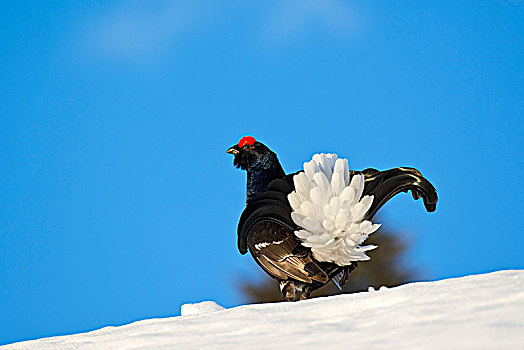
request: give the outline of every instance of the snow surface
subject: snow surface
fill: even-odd
[[[320,298],[292,303],[254,304],[224,310],[213,302],[183,305],[183,316],[169,318],[144,320],[118,327],[107,327],[87,333],[41,339],[2,346],[0,350],[29,349],[232,349],[240,348],[259,349],[281,348],[285,346],[301,349],[423,349],[524,349],[524,270],[511,270],[431,282],[418,282],[394,288],[382,288],[361,293]]]
[[[209,313],[224,310],[225,308],[219,305],[212,301],[205,301],[200,303],[186,304],[182,305],[181,310],[181,316],[195,315]]]

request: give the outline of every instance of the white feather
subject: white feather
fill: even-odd
[[[320,170],[317,162],[306,162],[303,164],[304,170],[308,178],[313,178],[314,173],[318,172]]]
[[[340,196],[341,200],[348,201],[352,205],[355,198],[355,194],[356,192],[354,188],[347,186],[343,189],[343,190]]]
[[[299,209],[295,210],[297,211],[301,214],[305,216],[313,216],[317,215],[317,212],[315,207],[311,201],[306,201],[301,204]]]
[[[331,183],[332,188],[334,196],[339,196],[343,190],[345,186],[344,179],[344,174],[340,171],[335,171],[332,176]]]
[[[314,174],[313,180],[318,186],[322,191],[323,198],[324,198],[326,202],[330,200],[331,198],[331,186],[326,174],[322,172],[319,172]]]
[[[310,197],[312,201],[312,203],[318,207],[320,209],[322,209],[325,203],[326,198],[327,199],[319,186],[316,186],[311,189],[310,193]]]
[[[301,202],[299,197],[297,193],[295,192],[288,194],[288,199],[292,208],[294,211],[298,211],[301,206]]]
[[[305,247],[310,247],[315,258],[320,261],[333,262],[340,266],[348,265],[355,261],[369,259],[365,252],[376,247],[372,245],[361,246],[368,236],[381,226],[364,219],[373,202],[373,196],[362,196],[364,189],[364,176],[358,174],[351,176],[347,159],[339,159],[336,154],[314,154],[312,161],[304,162],[304,171],[294,176],[295,191],[289,194],[288,198],[293,211],[291,215],[292,219],[301,228],[294,233]]]

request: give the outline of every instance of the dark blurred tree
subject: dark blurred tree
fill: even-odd
[[[366,253],[372,258],[370,260],[359,262],[359,266],[350,276],[349,282],[345,286],[344,293],[367,291],[369,287],[380,288],[381,286],[392,287],[411,282],[420,278],[420,273],[406,264],[405,256],[409,247],[409,243],[405,234],[395,233],[381,228],[376,232],[370,235],[364,244],[373,244],[379,247]],[[277,282],[260,270],[261,278],[256,280],[243,278],[241,283],[237,285],[245,299],[249,303],[273,302],[282,301],[282,296],[279,290]],[[312,297],[328,296],[342,293],[332,282],[313,293]]]

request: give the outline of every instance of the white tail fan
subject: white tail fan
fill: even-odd
[[[350,176],[347,159],[338,158],[336,154],[322,154],[314,154],[312,161],[304,163],[304,171],[293,177],[295,190],[288,195],[288,199],[293,210],[291,216],[293,220],[301,229],[294,232],[305,247],[310,247],[315,258],[322,262],[332,262],[340,266],[346,266],[355,261],[371,259],[364,253],[377,247],[373,245],[360,246],[370,234],[378,229],[380,225],[363,219],[373,201],[373,196],[362,196],[364,188],[364,176],[358,174]]]

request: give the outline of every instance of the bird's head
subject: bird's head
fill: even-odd
[[[243,170],[268,169],[278,165],[280,167],[276,154],[261,142],[255,140],[255,138],[251,136],[244,136],[239,142],[228,149],[227,153],[234,155],[234,166]]]

